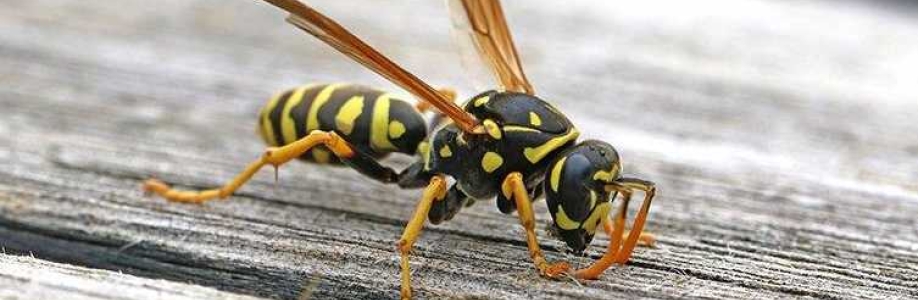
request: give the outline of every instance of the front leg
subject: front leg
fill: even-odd
[[[587,268],[575,271],[574,276],[581,279],[596,279],[614,263],[623,264],[629,260],[634,248],[641,238],[647,215],[656,190],[654,183],[640,179],[620,178],[606,186],[607,191],[616,191],[622,193],[624,201],[613,226],[607,215],[603,219],[606,231],[610,233],[610,243],[605,255]],[[644,200],[628,236],[622,243],[621,239],[624,231],[624,220],[630,195],[635,191],[642,191],[644,195]]]
[[[527,238],[527,243],[531,258],[542,276],[556,278],[566,273],[569,269],[569,264],[565,262],[560,262],[552,264],[547,262],[542,253],[534,229],[535,219],[530,199],[522,176],[519,172],[515,172],[508,175],[503,182],[502,187],[503,195],[508,199],[512,198],[515,202],[521,224],[526,232]]]
[[[620,191],[619,194],[621,194],[623,202],[614,221],[609,219],[607,216],[602,219],[603,229],[609,236],[610,242],[609,247],[616,250],[620,248],[622,240],[626,239],[629,234],[630,236],[630,230],[624,229],[627,210],[633,193],[629,191]],[[651,248],[655,247],[656,240],[654,235],[648,232],[641,232],[638,239],[638,246],[651,247]]]

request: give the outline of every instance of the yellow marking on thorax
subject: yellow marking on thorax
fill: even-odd
[[[266,143],[270,146],[279,146],[278,141],[276,141],[271,122],[270,116],[270,112],[274,110],[275,107],[284,93],[278,93],[270,99],[267,105],[263,109],[263,113],[261,121],[261,126],[263,133],[262,133]]]
[[[540,119],[539,115],[534,112],[530,112],[529,114],[530,120],[530,124],[537,127],[541,125],[542,123],[541,119]]]
[[[424,164],[424,168],[425,170],[429,170],[430,151],[430,144],[426,141],[420,142],[417,148],[417,152],[421,157],[423,160]]]
[[[315,161],[320,164],[324,164],[329,162],[331,158],[331,153],[327,150],[319,147],[311,149],[311,153]]]
[[[602,217],[608,215],[612,205],[608,202],[604,202],[595,207],[593,211],[583,223],[584,229],[590,234],[595,234],[595,230]]]
[[[486,96],[478,98],[473,102],[474,107],[479,107],[489,102],[490,98],[489,96]]]
[[[398,149],[391,143],[388,137],[389,113],[391,101],[391,95],[387,93],[384,93],[377,98],[372,113],[370,136],[371,146],[374,149],[381,152]]]
[[[553,191],[557,192],[559,187],[560,182],[561,172],[566,161],[566,157],[562,157],[554,166],[550,174],[550,186]]]
[[[481,166],[487,173],[491,173],[500,167],[503,163],[503,158],[498,154],[494,152],[488,152],[484,154],[481,162]]]
[[[542,131],[532,128],[523,126],[511,125],[504,125],[502,129],[506,132],[531,132],[538,133],[542,132]]]
[[[598,171],[593,175],[592,179],[596,180],[600,180],[609,183],[613,182],[620,173],[619,165],[615,163],[609,171],[602,170]]]
[[[320,109],[329,99],[334,91],[345,84],[330,84],[324,88],[318,94],[312,103],[311,103],[307,117],[306,132],[310,132],[314,130],[320,130],[319,126],[318,113]]]
[[[397,139],[401,137],[406,131],[406,128],[404,124],[398,121],[394,121],[389,122],[388,130],[388,134],[391,140],[392,139]]]
[[[336,128],[346,135],[350,135],[354,128],[356,119],[361,115],[364,104],[364,96],[353,96],[344,103],[340,108],[335,117]]]
[[[493,120],[489,119],[485,119],[482,123],[482,124],[489,135],[493,138],[498,140],[502,138],[502,134],[500,128]]]
[[[579,132],[576,129],[572,128],[566,135],[553,138],[541,145],[536,147],[528,147],[524,148],[524,155],[531,163],[535,164],[552,151],[571,141],[575,140],[579,136]]]
[[[576,229],[580,227],[580,223],[572,220],[563,210],[563,206],[559,205],[557,213],[555,215],[555,224],[560,228],[564,230],[572,230]]]
[[[297,140],[296,131],[296,124],[291,115],[291,109],[301,102],[305,92],[309,88],[304,86],[296,89],[286,102],[281,115],[281,127],[283,139],[287,143],[291,143]]]
[[[445,158],[451,157],[452,155],[451,149],[450,149],[449,145],[444,145],[439,151],[439,156]]]

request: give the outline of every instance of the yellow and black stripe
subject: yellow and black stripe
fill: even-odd
[[[276,94],[260,112],[258,131],[265,142],[270,146],[281,146],[296,141],[314,130],[335,131],[357,149],[373,157],[380,157],[391,152],[415,153],[417,143],[425,137],[427,132],[426,126],[421,116],[412,105],[385,92],[360,85],[348,84],[318,84],[299,87]],[[317,147],[304,154],[301,158],[320,163],[338,163],[339,161],[325,147]]]

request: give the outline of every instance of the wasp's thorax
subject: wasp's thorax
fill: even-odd
[[[447,174],[457,179],[457,187],[470,197],[480,199],[487,199],[498,196],[498,204],[506,207],[507,202],[498,192],[503,179],[512,172],[520,172],[533,190],[541,181],[547,165],[558,152],[574,143],[579,133],[565,116],[545,101],[533,96],[520,93],[489,91],[472,98],[464,105],[464,109],[476,117],[487,130],[486,134],[466,134],[450,123],[442,126],[431,136],[427,152],[423,154],[426,167],[430,172]]]

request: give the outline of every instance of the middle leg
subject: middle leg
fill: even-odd
[[[401,239],[397,243],[397,248],[400,255],[401,277],[401,299],[411,299],[411,274],[409,260],[410,253],[416,240],[420,234],[433,202],[442,200],[445,196],[447,191],[446,184],[446,178],[440,174],[432,177],[427,187],[423,192],[422,198],[418,203],[413,215],[406,227]]]

